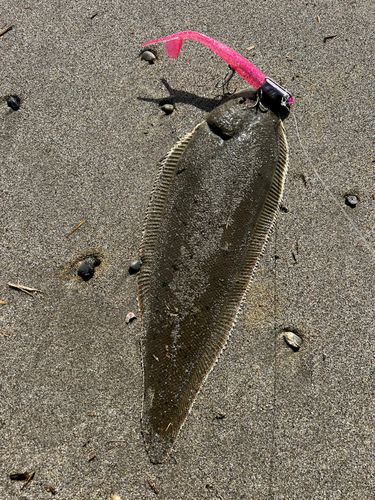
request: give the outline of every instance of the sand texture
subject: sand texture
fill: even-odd
[[[374,325],[375,254],[374,249],[375,190],[374,185],[374,8],[371,0],[263,1],[228,1],[162,2],[1,0],[0,31],[13,27],[0,37],[0,301],[0,420],[0,499],[110,499],[116,493],[121,499],[324,500],[372,500],[375,488]],[[291,152],[282,209],[227,347],[199,394],[168,461],[160,465],[150,464],[140,431],[143,383],[140,350],[141,322],[137,299],[137,275],[129,275],[128,266],[139,257],[144,217],[161,158],[214,108],[227,65],[205,47],[185,41],[178,60],[167,59],[163,45],[158,46],[155,65],[139,59],[141,43],[184,30],[196,30],[223,42],[251,60],[261,70],[291,91],[295,99],[293,114],[284,122]],[[88,257],[98,263],[93,278],[85,282],[77,276],[78,266]],[[285,343],[282,332],[293,330],[304,341],[297,352]],[[36,472],[30,482],[10,480],[9,473]],[[41,290],[30,294],[7,286],[8,281]],[[22,102],[16,112],[6,105],[8,96],[18,96]],[[231,90],[248,86],[236,75],[230,83]],[[167,116],[159,105],[173,102],[175,111]],[[358,196],[355,209],[345,204],[346,195]],[[129,311],[139,318],[126,325]],[[302,144],[297,140],[296,119]]]

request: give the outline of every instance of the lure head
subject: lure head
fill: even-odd
[[[271,79],[267,77],[263,85],[259,88],[260,96],[260,101],[264,106],[268,108],[283,119],[287,118],[289,114],[291,105],[293,104],[293,98],[291,94],[285,89]]]

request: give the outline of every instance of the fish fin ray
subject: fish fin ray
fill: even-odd
[[[158,176],[153,188],[144,223],[143,230],[143,236],[140,251],[140,256],[142,264],[138,282],[138,297],[141,313],[144,314],[145,304],[148,295],[153,258],[158,234],[168,192],[174,177],[177,165],[185,152],[198,128],[206,122],[204,121],[199,124],[189,133],[175,144],[171,150],[167,153],[161,162]]]

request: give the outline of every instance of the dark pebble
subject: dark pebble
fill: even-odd
[[[165,104],[161,106],[161,108],[165,113],[166,114],[171,114],[174,110],[174,106],[171,104]]]
[[[27,472],[23,473],[21,473],[15,472],[17,473],[10,473],[9,476],[11,480],[18,480],[20,481],[27,480],[28,476],[28,474]]]
[[[353,208],[358,204],[359,200],[357,196],[353,195],[349,195],[347,196],[345,201],[346,205],[352,208]]]
[[[131,274],[132,275],[137,273],[138,272],[139,272],[141,266],[141,262],[138,260],[132,263],[129,268],[129,274]]]
[[[12,110],[17,111],[20,107],[20,99],[16,96],[10,96],[7,100],[7,104]]]
[[[85,260],[84,260],[80,266],[79,267],[77,273],[84,281],[88,281],[89,280],[93,277],[95,269],[95,265],[96,263],[94,259],[93,258],[89,258]]]
[[[222,420],[226,418],[226,414],[221,412],[220,412],[215,416],[216,420]]]

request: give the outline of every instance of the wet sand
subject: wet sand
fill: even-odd
[[[0,292],[1,394],[0,417],[0,498],[42,499],[51,497],[48,487],[57,489],[56,498],[109,499],[114,492],[124,499],[155,498],[148,477],[163,499],[371,499],[374,489],[374,420],[373,397],[374,335],[374,182],[373,177],[374,15],[371,2],[225,2],[166,2],[141,6],[138,2],[65,3],[61,4],[2,2],[1,26],[14,28],[0,36],[1,65],[0,140],[1,151]],[[224,353],[200,393],[167,463],[151,465],[141,437],[142,372],[139,344],[141,328],[137,298],[137,275],[128,275],[129,264],[138,258],[144,216],[161,157],[212,110],[220,91],[214,87],[227,73],[227,65],[203,46],[186,41],[177,60],[169,60],[160,44],[155,65],[139,60],[140,43],[187,29],[199,31],[229,45],[293,93],[295,98],[294,111],[304,151],[298,139],[293,115],[285,122],[290,148],[290,164],[283,202],[276,227]],[[100,259],[93,278],[85,283],[75,274],[80,261],[93,255]],[[304,341],[298,352],[291,350],[281,336],[284,330],[294,330]],[[10,472],[36,472],[21,492],[22,482],[9,479]],[[43,291],[30,294],[8,287],[8,281]],[[20,110],[12,111],[5,100],[11,95],[21,98]],[[163,102],[172,102],[176,109],[168,117],[159,107]],[[357,195],[359,202],[354,209],[345,204],[346,195]],[[247,87],[237,75],[231,82],[231,89]],[[130,310],[139,317],[128,325],[124,320]],[[317,178],[315,167],[332,195]]]

